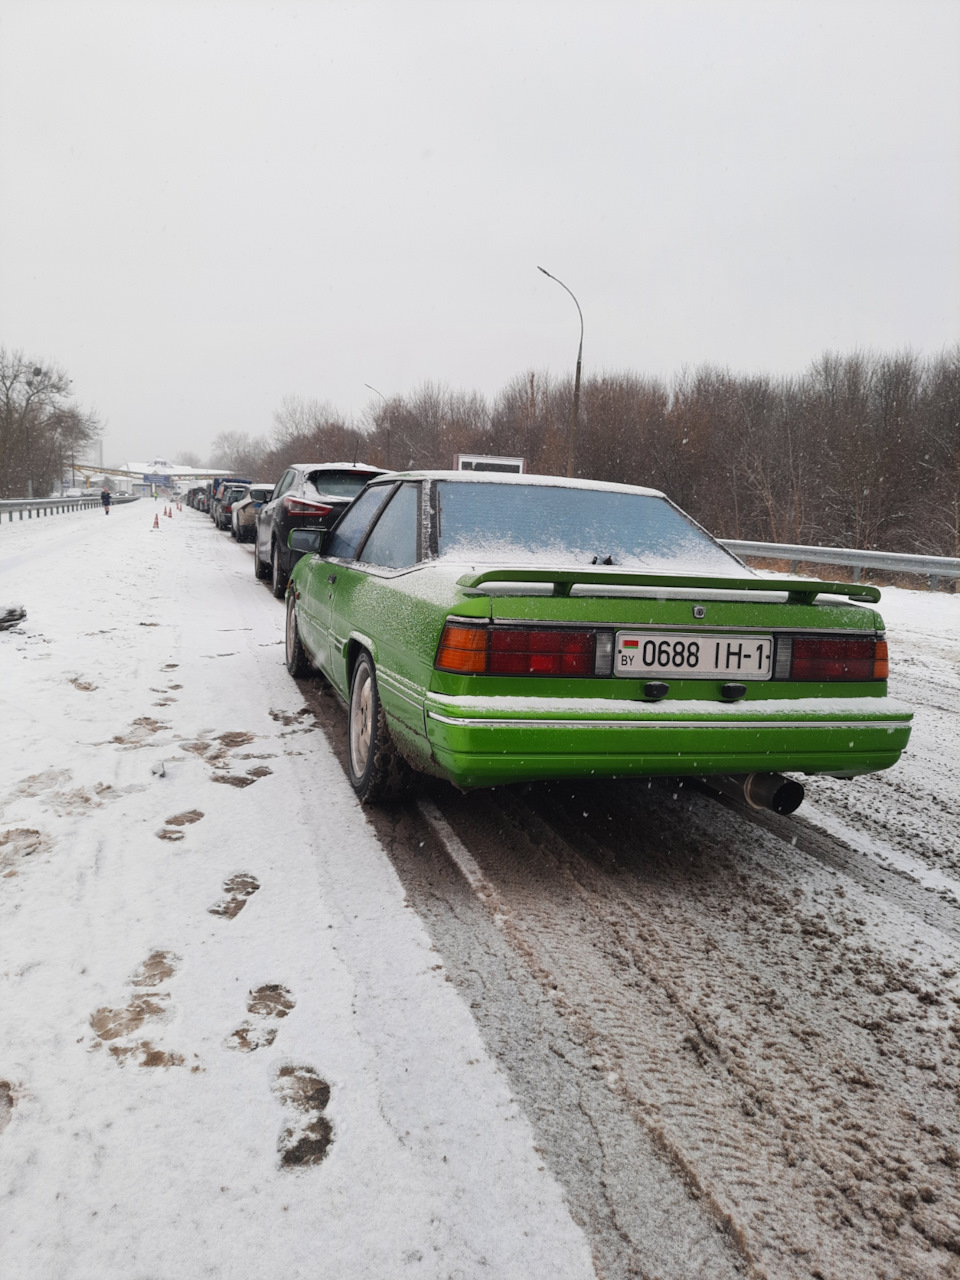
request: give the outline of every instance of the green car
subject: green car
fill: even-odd
[[[439,776],[464,789],[528,780],[612,776],[698,776],[759,805],[790,813],[803,798],[803,788],[780,771],[850,777],[895,765],[909,737],[912,712],[887,698],[887,649],[876,587],[756,575],[657,490],[540,476],[434,471],[384,475],[369,483],[331,530],[293,530],[289,545],[304,554],[292,573],[286,599],[286,662],[294,676],[318,667],[348,706],[350,780],[363,802],[400,795],[417,772]]]

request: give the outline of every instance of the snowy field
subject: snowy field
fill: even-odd
[[[282,659],[282,605],[253,577],[251,556],[189,508],[153,524],[154,503],[0,526],[0,604],[25,604],[27,622],[0,636],[3,766],[0,776],[0,1276],[44,1280],[192,1277],[585,1277],[595,1275],[591,1254],[502,1069],[491,1057]],[[917,710],[913,740],[897,768],[856,782],[811,779],[802,820],[863,858],[863,865],[955,908],[960,893],[960,597],[889,589],[880,604],[891,643],[891,693]],[[930,952],[947,993],[960,1004],[952,939],[890,934],[900,915],[877,910],[869,925],[876,948]],[[731,819],[709,809],[718,843]],[[658,1243],[651,1239],[647,1271],[658,1275]]]
[[[282,606],[253,580],[249,555],[186,507],[153,531],[154,503],[0,526],[0,603],[23,603],[29,618],[17,631],[0,633],[3,759],[0,781],[0,1197],[0,1275],[15,1280],[198,1277],[584,1277],[594,1275],[589,1248],[534,1147],[532,1133],[403,893],[322,735],[304,722],[302,697],[282,665]]]

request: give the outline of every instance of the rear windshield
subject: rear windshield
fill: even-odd
[[[437,483],[439,555],[498,563],[589,565],[609,563],[630,568],[649,570],[686,568],[707,573],[742,572],[739,562],[664,497],[574,487],[444,481]]]
[[[367,472],[355,472],[350,470],[319,471],[311,473],[308,480],[320,494],[351,498],[358,494],[370,479],[374,478],[375,473]]]

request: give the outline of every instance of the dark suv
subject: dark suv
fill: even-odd
[[[230,487],[250,485],[251,481],[236,477],[219,477],[214,479],[212,484],[210,500],[207,510],[217,527],[221,528],[220,515],[220,505],[224,495]]]
[[[250,482],[241,482],[226,482],[219,488],[214,504],[214,519],[217,527],[222,530],[231,529],[233,504],[241,499],[248,491],[250,487]]]
[[[383,473],[383,469],[360,463],[293,464],[287,467],[273,491],[272,496],[259,510],[254,541],[254,571],[258,579],[270,578],[273,595],[283,598],[289,573],[302,553],[291,551],[286,544],[290,529],[302,527],[329,527],[369,480]]]

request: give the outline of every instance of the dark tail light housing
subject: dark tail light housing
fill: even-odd
[[[887,680],[889,668],[887,644],[885,640],[868,637],[794,636],[790,641],[791,653],[788,679],[799,681],[856,681]],[[778,661],[778,674],[787,665]],[[781,652],[786,644],[782,638],[779,642]]]
[[[470,625],[465,622],[447,622],[442,633],[435,662],[436,669],[453,673],[510,676],[592,677],[610,675],[612,668],[612,638],[610,633],[574,629]]]

